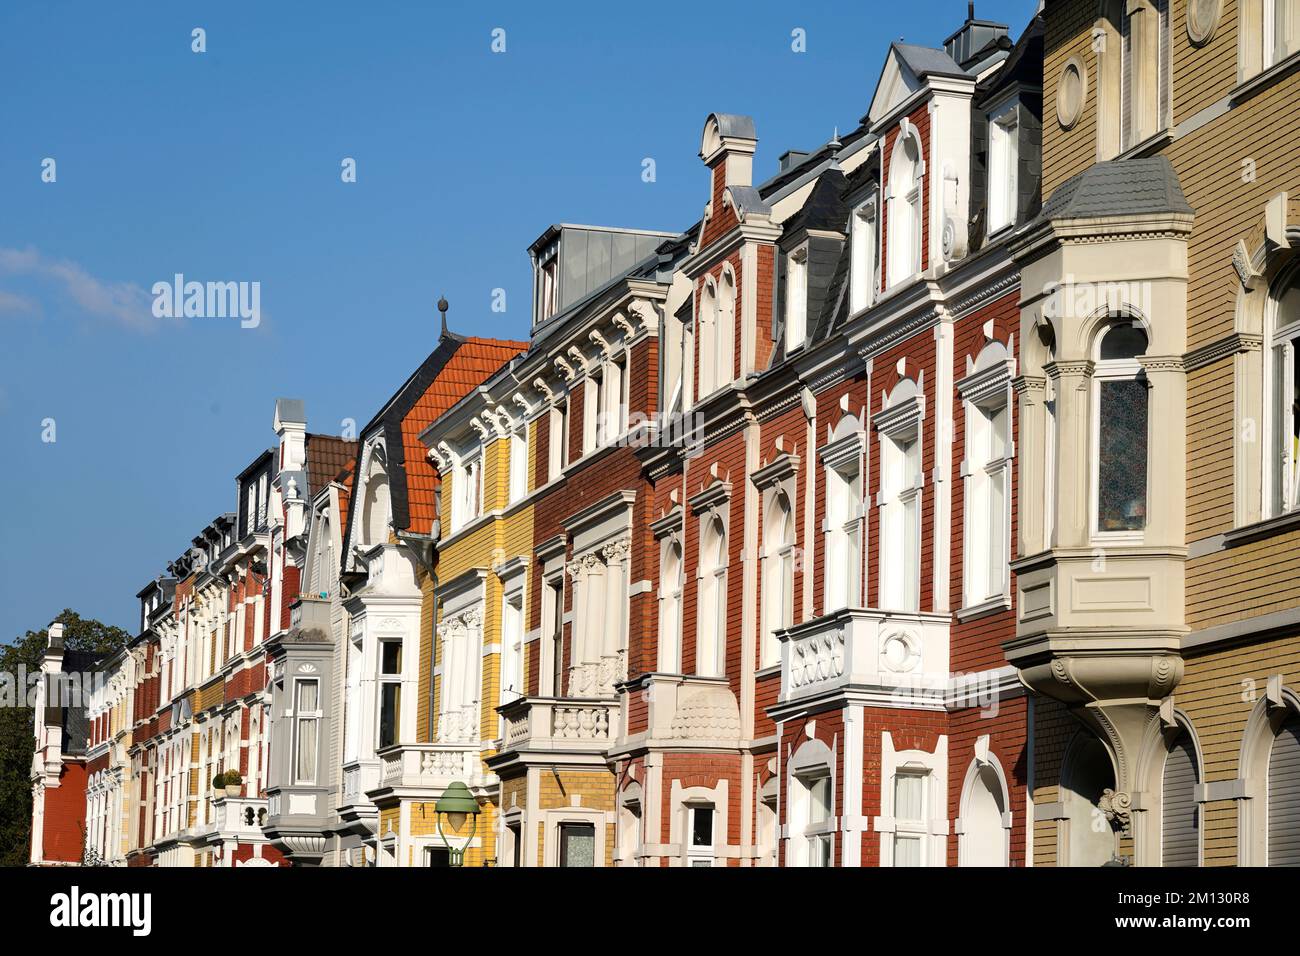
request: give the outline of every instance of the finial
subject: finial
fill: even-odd
[[[834,149],[837,150],[842,146],[838,136],[838,126],[833,127],[833,134],[831,139],[828,144],[830,146]]]
[[[441,321],[441,337],[446,337],[448,333],[447,319],[446,315],[449,305],[444,295],[440,297],[437,303],[437,307],[440,313]]]

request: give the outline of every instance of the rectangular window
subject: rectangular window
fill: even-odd
[[[927,828],[926,811],[926,795],[927,775],[913,773],[898,773],[894,779],[894,865],[902,867],[918,867],[924,865]]]
[[[1017,202],[1018,124],[1016,103],[1012,104],[1000,113],[989,118],[988,219],[987,233],[991,234],[1014,222]]]
[[[504,597],[502,612],[502,665],[500,703],[505,704],[522,697],[524,692],[523,653],[524,626],[523,621],[523,600],[522,591]]]
[[[967,459],[967,515],[965,541],[965,604],[969,607],[1006,594],[1008,586],[1007,557],[1009,538],[1009,517],[1008,498],[1010,478],[1009,445],[1009,404],[1004,393],[996,404],[968,406]]]
[[[538,295],[537,322],[542,322],[554,315],[558,308],[558,257],[553,251],[551,258],[541,264],[538,273]]]
[[[528,476],[529,457],[528,444],[528,424],[525,422],[512,432],[510,439],[510,503],[516,502],[527,496],[529,483]]]
[[[549,412],[549,439],[548,480],[552,481],[558,478],[563,469],[567,466],[569,459],[568,445],[569,439],[569,400],[567,394]]]
[[[1298,490],[1300,474],[1300,339],[1291,331],[1273,346],[1269,375],[1271,382],[1272,464],[1269,478],[1271,486],[1271,513],[1276,516],[1296,509],[1300,494]]]
[[[605,395],[603,371],[598,369],[590,374],[585,385],[583,424],[583,454],[588,453],[596,448],[602,441],[604,422],[603,411],[606,399]]]
[[[806,336],[807,314],[807,272],[808,250],[806,245],[790,253],[787,258],[786,283],[786,314],[785,327],[786,335],[785,348],[788,353],[804,345]]]
[[[320,717],[319,700],[319,681],[313,680],[297,680],[296,685],[295,718],[296,724],[295,744],[296,752],[294,763],[295,769],[295,782],[301,784],[311,784],[315,782],[316,774],[318,729]]]
[[[855,313],[869,306],[874,298],[874,291],[878,283],[876,248],[877,250],[875,203],[874,198],[856,209],[852,219],[850,278],[850,312]]]
[[[832,862],[832,835],[826,831],[832,816],[832,801],[831,778],[827,776],[821,776],[806,782],[808,805],[808,823],[805,833],[805,849],[807,865],[813,867],[830,867]]]
[[[1274,64],[1300,51],[1300,0],[1265,0],[1271,7],[1271,22],[1272,42],[1270,46]]]
[[[1145,380],[1127,379],[1102,380],[1098,384],[1098,496],[1097,529],[1100,533],[1141,531],[1145,528],[1147,484],[1148,390]]]
[[[559,827],[559,867],[595,867],[595,826],[590,823],[562,823]]]
[[[692,867],[709,867],[713,866],[715,811],[713,805],[696,805],[688,808],[689,841],[688,846],[688,858]]]
[[[401,683],[402,661],[402,643],[396,640],[380,642],[380,708],[378,734],[378,749],[398,743],[400,730]]]
[[[906,437],[887,438],[884,443],[884,463],[887,483],[882,517],[881,596],[882,607],[891,610],[914,611],[919,610],[920,549],[921,471],[919,434]]]

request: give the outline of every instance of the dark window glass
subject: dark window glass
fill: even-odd
[[[551,583],[553,616],[551,637],[552,645],[552,655],[553,673],[552,693],[555,697],[562,696],[563,678],[563,589],[562,582]]]
[[[714,811],[712,807],[695,807],[692,813],[692,846],[713,846],[713,829]]]
[[[397,742],[398,715],[400,707],[400,685],[396,683],[384,683],[381,687],[381,696],[379,738],[379,747],[384,748]]]
[[[1100,360],[1117,360],[1132,359],[1145,354],[1148,343],[1147,336],[1141,327],[1134,325],[1116,325],[1107,332],[1102,341],[1100,351]]]
[[[444,847],[428,847],[426,850],[426,865],[430,867],[450,867],[450,853],[448,849]]]
[[[1098,531],[1126,531],[1141,530],[1145,527],[1147,484],[1148,402],[1145,379],[1100,382],[1099,417],[1098,513]]]
[[[396,675],[401,674],[401,642],[395,641],[386,641],[381,644],[381,670],[383,674]]]

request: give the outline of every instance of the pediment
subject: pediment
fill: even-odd
[[[896,48],[891,48],[888,54],[867,116],[869,123],[873,125],[918,91],[922,85],[922,81],[904,61]]]

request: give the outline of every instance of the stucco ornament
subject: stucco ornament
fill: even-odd
[[[1063,129],[1070,129],[1077,123],[1082,113],[1087,94],[1086,83],[1086,73],[1081,62],[1076,58],[1070,58],[1062,69],[1057,83],[1056,108],[1058,122]]]
[[[1126,832],[1130,832],[1131,824],[1131,796],[1128,792],[1105,789],[1098,803],[1098,807],[1110,823]]]
[[[1206,43],[1213,37],[1219,21],[1222,7],[1222,0],[1189,0],[1186,13],[1186,28],[1189,39],[1193,45],[1200,46]]]

